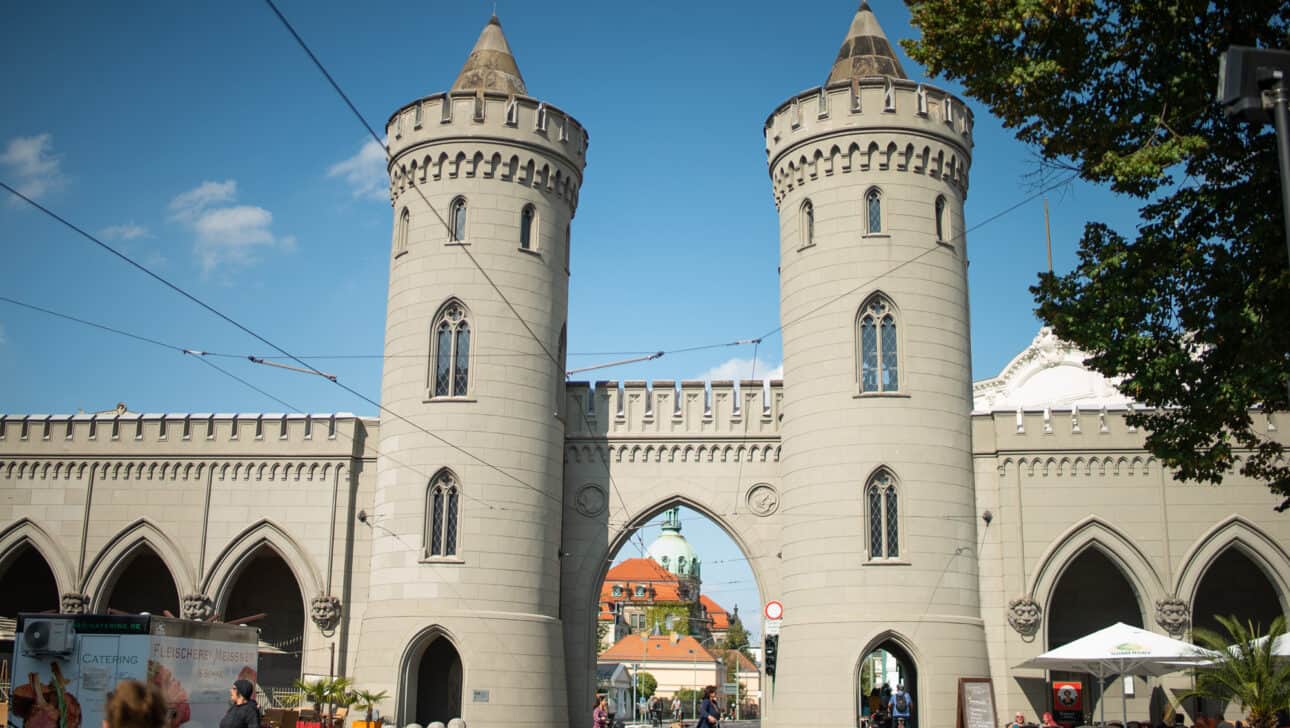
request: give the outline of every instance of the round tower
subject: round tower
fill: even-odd
[[[966,254],[962,210],[967,191],[972,116],[963,103],[946,92],[908,78],[867,2],[860,5],[825,85],[796,95],[770,114],[765,127],[769,167],[781,228],[781,309],[784,357],[782,602],[785,608],[770,718],[774,724],[852,725],[860,710],[856,692],[864,655],[883,648],[897,659],[914,702],[918,726],[951,725],[955,718],[957,677],[989,676],[977,584],[976,526],[970,432],[971,380]]]
[[[416,100],[395,112],[387,124],[393,218],[381,414],[377,484],[372,512],[371,567],[356,676],[363,685],[390,691],[399,725],[464,718],[468,725],[548,726],[568,724],[562,632],[559,616],[559,553],[562,492],[563,394],[570,230],[578,199],[588,140],[585,130],[569,114],[530,96],[496,16],[485,27],[451,90]]]

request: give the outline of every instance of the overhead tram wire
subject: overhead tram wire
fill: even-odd
[[[186,348],[178,345],[159,340],[31,304],[1,295],[0,301],[41,313],[167,349],[190,356],[226,376],[272,401],[283,406],[287,411],[302,414],[308,414],[304,410],[288,402],[242,377],[214,364],[209,360],[210,352]],[[383,456],[398,466],[416,473],[428,481],[432,477],[422,470],[381,451],[376,445],[365,444],[368,449],[377,456]],[[512,511],[517,509],[501,506],[496,506],[465,493],[461,493],[465,498],[479,503],[491,510],[499,510]],[[344,437],[352,442],[354,438],[343,432],[337,431],[337,435]]]
[[[334,379],[270,340],[157,273],[4,182],[0,181],[1,187],[43,213],[129,264],[204,309],[267,346],[279,352],[286,358],[295,362],[310,373],[326,379],[352,395],[412,427],[435,440],[515,482],[561,505],[562,500],[526,482],[515,475],[437,434],[344,383]],[[193,353],[201,353],[193,349]]]

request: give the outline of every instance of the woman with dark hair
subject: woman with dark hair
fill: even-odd
[[[719,725],[720,713],[720,709],[715,698],[716,689],[715,686],[707,686],[704,690],[704,696],[698,712],[696,728],[714,728]]]
[[[593,728],[610,728],[610,721],[607,706],[607,698],[603,695],[598,695],[596,704],[593,710]]]
[[[136,680],[122,680],[108,695],[104,710],[103,728],[161,728],[169,724],[165,699],[159,688],[147,685]]]
[[[230,698],[233,704],[225,715],[220,721],[219,728],[260,728],[258,709],[253,699],[254,687],[250,680],[240,679],[235,681],[230,689]]]

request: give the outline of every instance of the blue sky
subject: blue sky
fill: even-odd
[[[378,398],[391,218],[379,155],[364,152],[364,131],[262,2],[135,3],[19,3],[0,27],[0,82],[6,105],[0,120],[0,177],[296,354],[368,356],[314,362],[372,398]],[[800,2],[786,18],[769,1],[606,3],[584,0],[541,4],[499,0],[498,12],[531,93],[574,114],[591,133],[589,163],[574,225],[569,334],[570,369],[621,357],[587,353],[680,349],[755,337],[778,325],[777,224],[764,155],[763,120],[782,100],[825,79],[857,4],[854,0]],[[135,412],[282,411],[276,403],[179,354],[0,303],[0,411],[14,413],[96,411],[124,402]],[[0,294],[185,347],[238,354],[269,354],[265,347],[21,203],[0,199]],[[352,3],[281,0],[280,6],[375,127],[404,102],[449,87],[491,11],[491,2]],[[1038,326],[1028,288],[1045,264],[1043,212],[1037,200],[968,235],[975,378],[991,377],[1032,338]],[[970,99],[977,133],[966,219],[973,225],[1029,196],[1035,156]],[[1050,195],[1056,266],[1068,269],[1084,222],[1101,218],[1128,232],[1136,220],[1136,204],[1083,184]],[[220,363],[303,411],[375,413],[372,407],[322,380],[227,359]],[[705,350],[592,374],[595,379],[675,379],[748,374],[752,346]],[[892,41],[913,36],[902,1],[871,3]],[[779,338],[769,337],[757,350],[759,376],[780,365]],[[915,63],[902,59],[910,77],[926,78]]]

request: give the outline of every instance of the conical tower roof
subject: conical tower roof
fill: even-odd
[[[863,0],[853,20],[830,73],[827,84],[875,76],[885,76],[903,79],[907,77],[891,45],[868,4],[868,0]]]
[[[490,91],[508,94],[527,95],[527,90],[516,61],[503,32],[498,19],[494,14],[485,26],[453,86],[451,91]]]

